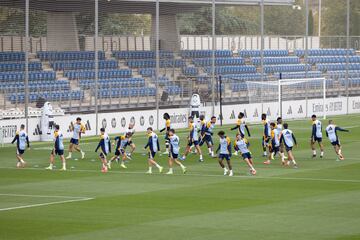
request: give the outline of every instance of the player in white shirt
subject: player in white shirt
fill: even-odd
[[[250,172],[252,175],[256,175],[256,171],[253,165],[253,162],[251,153],[248,148],[248,143],[247,139],[242,137],[241,133],[237,133],[236,135],[236,139],[234,145],[235,150],[241,153],[242,156],[247,165],[249,166]]]
[[[283,124],[282,124],[283,122],[281,117],[278,117],[277,119],[276,128],[279,134],[280,135],[281,135],[281,133],[283,129]],[[279,150],[282,162],[284,163],[287,158],[285,155],[284,150],[284,144],[280,143],[280,146]],[[280,137],[282,136],[280,136],[278,136]]]
[[[271,136],[270,134],[271,139],[270,144],[270,150],[271,154],[269,156],[268,160],[263,163],[265,164],[270,164],[272,159],[273,160],[274,160],[274,156],[278,153],[280,154],[280,137],[281,133],[274,122],[272,122],[271,124],[270,122]],[[282,159],[281,159],[283,163],[284,165],[284,160]]]
[[[293,154],[292,150],[294,145],[297,146],[296,138],[295,137],[293,133],[289,128],[288,130],[288,124],[286,123],[284,123],[283,127],[284,129],[281,134],[280,141],[280,142],[284,143],[285,148],[288,155],[288,161],[287,163],[288,165],[293,164],[294,168],[296,168],[298,167]]]
[[[152,174],[152,166],[156,166],[158,169],[160,174],[163,170],[163,167],[158,164],[155,160],[155,156],[157,152],[160,152],[160,147],[158,137],[156,133],[154,133],[152,128],[148,126],[147,131],[148,141],[146,145],[145,144],[144,149],[148,149],[148,160],[149,170],[145,173]]]
[[[25,153],[26,147],[29,148],[30,148],[28,135],[27,134],[25,130],[25,126],[23,123],[20,127],[20,131],[17,131],[15,136],[12,142],[11,141],[12,145],[16,140],[17,144],[17,148],[16,155],[17,161],[18,159],[17,166],[18,168],[23,167],[25,167],[26,163],[23,158],[23,154]]]
[[[339,160],[344,160],[344,156],[342,154],[340,141],[337,134],[337,131],[349,132],[349,130],[344,129],[337,126],[335,124],[333,121],[334,120],[329,120],[329,124],[326,129],[326,134],[334,148],[335,151],[338,156]]]
[[[135,133],[134,124],[132,123],[130,123],[127,130],[126,129],[125,135],[129,137],[129,141],[127,142],[127,146],[130,146],[131,149],[129,153],[126,153],[126,157],[131,160],[132,158],[132,153],[135,151],[136,147],[135,143],[132,141],[132,137]]]
[[[316,115],[312,115],[312,127],[311,142],[310,140],[312,152],[312,157],[315,158],[317,154],[316,152],[315,143],[318,142],[320,149],[321,153],[320,154],[320,158],[322,158],[324,154],[324,147],[322,141],[322,125],[321,121],[317,120],[317,116]]]
[[[101,128],[100,131],[100,140],[97,147],[96,146],[95,152],[97,152],[99,148],[101,151],[99,155],[100,159],[102,163],[102,167],[101,172],[105,173],[108,172],[107,157],[108,154],[111,153],[111,143],[110,138],[106,132],[105,133],[105,128]]]
[[[70,126],[70,131],[71,129],[73,131],[73,135],[70,141],[69,148],[69,152],[67,157],[65,158],[67,159],[71,159],[72,157],[72,153],[74,149],[79,152],[81,153],[81,159],[84,159],[85,155],[85,153],[81,150],[79,146],[79,142],[81,137],[82,136],[80,135],[85,133],[85,126],[81,123],[81,119],[79,116],[76,120],[76,122]]]
[[[189,123],[189,128],[190,132],[188,138],[188,144],[182,158],[180,160],[184,161],[185,160],[187,155],[189,154],[191,150],[191,146],[194,145],[199,155],[199,161],[202,162],[203,162],[203,157],[201,149],[199,145],[198,126],[194,123],[194,119],[191,115],[188,119]]]
[[[186,172],[186,168],[178,159],[179,152],[180,148],[180,141],[179,137],[175,134],[175,130],[174,129],[170,129],[169,132],[169,139],[170,147],[168,163],[169,165],[169,170],[166,174],[170,175],[173,174],[173,164],[175,163],[179,166],[181,167],[183,173],[185,174]]]
[[[218,158],[219,165],[220,165],[224,172],[224,176],[228,174],[229,172],[229,176],[233,176],[233,172],[231,162],[231,142],[230,138],[226,136],[224,131],[220,131],[218,132],[219,140],[219,145],[217,151],[216,149],[216,153],[219,153]],[[228,169],[223,163],[223,160],[225,159],[226,160]]]

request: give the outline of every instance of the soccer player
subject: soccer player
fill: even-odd
[[[271,138],[270,135],[271,134],[269,121],[267,120],[267,116],[264,112],[261,116],[263,126],[264,126],[263,138],[262,142],[263,152],[264,150],[263,156],[267,157],[268,150],[270,153],[269,143]]]
[[[210,121],[209,121],[205,124],[202,126],[201,133],[202,137],[200,142],[199,145],[201,146],[205,143],[206,143],[208,148],[209,154],[212,157],[214,157],[213,141],[212,138],[213,132],[216,122],[216,117],[214,116],[212,116]]]
[[[163,117],[165,121],[165,127],[159,131],[162,132],[166,130],[165,137],[165,142],[166,152],[165,150],[164,154],[168,154],[169,152],[169,131],[171,127],[171,123],[170,116],[168,113],[164,113]]]
[[[102,163],[102,167],[101,172],[105,173],[108,172],[107,159],[106,160],[107,155],[111,152],[111,145],[110,138],[106,132],[105,133],[105,128],[101,128],[100,131],[100,140],[97,147],[96,146],[95,152],[97,152],[99,148],[101,149],[101,153],[99,155],[100,159]]]
[[[242,137],[240,133],[237,133],[236,136],[235,145],[234,143],[235,150],[239,151],[241,154],[244,160],[248,166],[252,175],[256,175],[256,171],[253,165],[252,155],[251,154],[248,148],[248,141],[244,138]]]
[[[230,129],[233,130],[237,130],[240,135],[241,133],[242,138],[246,137],[245,136],[245,128],[249,137],[251,136],[249,129],[244,119],[245,115],[243,112],[241,112],[238,114],[237,125]],[[238,153],[236,150],[234,154],[237,155]]]
[[[271,160],[273,160],[275,155],[280,152],[280,134],[279,130],[276,125],[274,122],[270,123],[271,135],[271,153],[268,159],[268,160],[265,161],[264,164],[270,164],[271,162]],[[282,164],[283,163],[284,165],[284,161],[281,155]]]
[[[125,169],[127,168],[125,164],[125,161],[127,157],[125,149],[129,145],[131,133],[130,134],[129,132],[122,136],[118,136],[114,138],[116,145],[115,154],[110,160],[107,165],[110,170],[111,168],[111,163],[115,160],[119,160],[120,156],[122,157],[122,158],[120,166]]]
[[[54,147],[50,155],[50,165],[45,169],[52,170],[55,162],[55,157],[57,154],[60,158],[62,162],[62,166],[61,170],[64,171],[66,171],[66,161],[64,156],[64,152],[63,135],[60,130],[60,126],[59,125],[55,125],[54,138]]]
[[[281,137],[281,133],[283,129],[283,124],[282,124],[283,122],[281,117],[278,117],[277,119],[276,128],[279,134],[279,137]],[[285,163],[285,159],[287,159],[286,155],[285,157],[284,149],[284,145],[285,144],[281,143],[280,144],[279,152],[281,157],[282,163]],[[273,158],[272,159],[273,161]]]
[[[198,136],[198,128],[194,122],[194,120],[192,116],[189,116],[188,120],[189,122],[189,129],[190,131],[188,139],[189,140],[184,154],[181,160],[185,160],[189,152],[190,154],[192,144],[194,144],[197,151],[200,157],[198,161],[203,162],[203,158],[201,149],[199,145]]]
[[[315,158],[317,154],[316,152],[315,143],[318,142],[320,149],[321,153],[320,154],[320,158],[322,158],[324,154],[324,147],[322,141],[322,125],[321,121],[317,120],[317,116],[316,115],[312,115],[312,131],[311,138],[310,142],[312,151],[312,157]]]
[[[219,145],[217,151],[216,149],[216,153],[219,153],[218,157],[219,159],[218,160],[221,167],[224,171],[224,176],[226,176],[229,172],[229,176],[233,176],[233,172],[230,157],[231,159],[231,141],[229,137],[225,136],[225,132],[224,131],[220,131],[218,132],[219,140]],[[227,162],[227,164],[228,168],[227,169],[223,162],[224,158]]]
[[[85,133],[85,126],[81,123],[81,119],[82,118],[78,117],[76,118],[76,122],[70,127],[73,132],[73,136],[70,141],[69,148],[69,152],[67,157],[65,158],[67,159],[71,159],[72,157],[72,153],[74,149],[79,152],[81,153],[81,159],[84,159],[85,155],[85,153],[80,149],[79,145],[79,141],[81,137],[82,136],[80,135]]]
[[[179,166],[180,166],[184,174],[186,173],[186,167],[178,160],[179,148],[180,150],[179,141],[180,143],[179,137],[175,134],[175,130],[174,129],[170,129],[169,132],[169,137],[170,149],[168,162],[169,166],[169,170],[166,174],[170,175],[173,174],[173,164],[175,163]]]
[[[163,167],[158,164],[155,160],[154,158],[157,152],[161,150],[160,149],[158,137],[153,131],[154,130],[150,127],[147,128],[148,141],[146,145],[145,144],[144,149],[147,149],[148,147],[148,161],[149,169],[147,172],[148,174],[152,174],[152,166],[156,166],[161,174],[163,170]]]
[[[11,143],[13,144],[16,140],[17,144],[17,146],[16,157],[18,161],[16,166],[19,168],[21,167],[25,167],[26,163],[23,158],[23,154],[25,153],[26,147],[29,148],[30,148],[29,139],[27,134],[25,130],[25,126],[23,123],[20,127],[20,131],[18,131],[17,130],[16,135]]]
[[[344,157],[342,153],[340,141],[337,134],[337,131],[349,132],[350,131],[336,126],[333,120],[329,120],[329,124],[326,129],[326,135],[329,139],[334,148],[335,151],[339,159],[340,160],[344,160]]]
[[[293,154],[292,151],[293,146],[295,145],[297,146],[296,138],[295,137],[293,133],[289,128],[288,130],[288,124],[286,123],[285,122],[283,126],[284,128],[284,129],[281,134],[280,140],[283,144],[284,143],[286,151],[288,156],[288,160],[287,165],[293,164],[294,168],[298,168],[298,167]]]
[[[130,123],[128,127],[128,129],[127,129],[125,134],[129,136],[129,141],[127,142],[127,146],[130,146],[131,149],[129,153],[126,153],[126,157],[131,160],[132,158],[132,153],[135,151],[136,147],[135,143],[132,140],[132,138],[135,132],[134,125],[133,123]]]

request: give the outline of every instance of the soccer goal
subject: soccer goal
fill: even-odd
[[[289,104],[298,102],[305,101],[304,108],[305,106],[304,112],[306,117],[308,117],[308,100],[313,99],[322,99],[322,104],[320,112],[322,112],[323,118],[326,119],[326,96],[327,86],[330,81],[325,78],[305,78],[301,79],[284,79],[265,81],[246,81],[248,93],[249,103],[259,103],[268,104],[270,103],[278,105],[278,111],[275,115],[283,117],[284,113],[283,107],[285,102],[289,105]]]

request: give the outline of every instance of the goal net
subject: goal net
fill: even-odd
[[[261,112],[266,113],[273,118],[278,117],[289,118],[302,117],[309,117],[310,114],[316,113],[326,118],[326,100],[328,87],[331,81],[324,78],[306,78],[302,79],[284,79],[265,81],[246,81],[247,87],[249,104],[256,103],[261,105]]]

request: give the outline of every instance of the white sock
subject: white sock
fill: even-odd
[[[152,167],[149,167],[149,172],[152,172]]]
[[[169,168],[169,172],[173,173],[171,172],[173,172],[173,168]]]
[[[204,159],[203,158],[202,154],[201,156],[200,154],[200,160]]]
[[[20,162],[23,164],[26,162],[22,159],[20,159]]]
[[[186,156],[184,154],[182,158],[185,160],[186,158]]]
[[[213,153],[212,152],[212,149],[210,148],[208,148],[209,154]]]
[[[231,173],[229,174],[233,174],[233,170],[228,171]]]
[[[185,167],[184,165],[180,163],[180,167],[182,168],[186,168]]]
[[[255,171],[254,167],[252,166],[250,166],[250,170]]]
[[[341,153],[341,149],[340,148],[338,152],[339,152],[340,155]]]
[[[66,169],[66,162],[63,162],[62,166],[64,166],[61,168]]]
[[[281,154],[280,152],[282,162],[284,162],[284,160],[285,156],[283,152]]]
[[[263,155],[266,156],[267,156],[267,152],[265,150]]]
[[[158,168],[162,167],[157,163],[155,163],[155,166]]]
[[[296,164],[296,162],[294,158],[292,161],[295,166]]]
[[[68,155],[70,157],[72,157],[72,152],[69,152]]]
[[[53,165],[51,162],[49,166],[50,167],[51,167],[52,169]]]
[[[314,151],[313,149],[313,155],[316,155],[317,154],[315,149]]]
[[[324,152],[322,150],[320,155],[323,156],[324,154]]]

